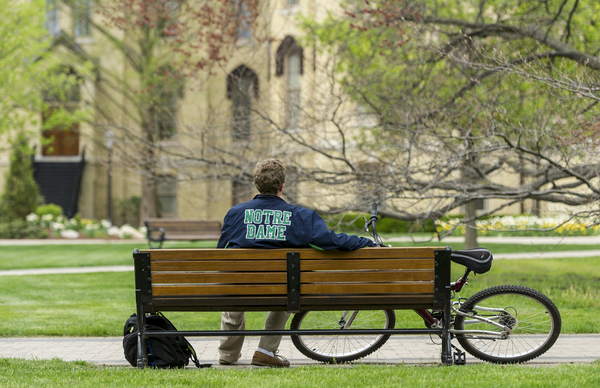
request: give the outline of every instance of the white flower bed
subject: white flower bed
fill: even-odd
[[[112,225],[110,221],[104,219],[99,221],[90,219],[86,219],[77,217],[69,219],[62,216],[57,217],[52,214],[44,214],[41,217],[34,213],[30,213],[26,218],[28,222],[51,230],[57,236],[65,238],[77,238],[82,234],[87,237],[116,237],[121,238],[144,239],[146,236],[146,228],[144,227],[137,229],[128,224],[119,227]]]
[[[599,234],[600,230],[598,225],[587,227],[585,220],[571,219],[564,214],[563,216],[546,217],[526,216],[499,216],[476,221],[477,232],[483,235],[568,235],[574,236],[595,235]],[[436,220],[436,226],[440,232],[445,232],[455,228],[455,233],[465,234],[465,225],[461,223],[459,219],[451,219],[446,221],[440,220]]]

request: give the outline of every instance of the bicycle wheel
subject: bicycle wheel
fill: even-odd
[[[541,293],[528,287],[509,285],[488,288],[479,292],[468,298],[460,308],[461,311],[467,312],[471,315],[485,317],[510,328],[513,332],[504,338],[483,334],[456,334],[458,341],[466,351],[475,357],[485,361],[504,364],[524,362],[535,358],[546,352],[555,342],[559,335],[561,328],[561,318],[558,309],[550,299]],[[490,324],[467,317],[457,316],[453,327],[457,330],[483,330],[500,333],[502,330]]]
[[[377,334],[369,335],[291,335],[292,340],[297,349],[306,356],[317,361],[329,363],[339,363],[353,361],[369,355],[378,349],[389,339],[390,335]],[[393,329],[395,325],[395,315],[393,310],[361,310],[359,311],[313,311],[297,313],[293,317],[290,329],[295,330],[326,329],[337,330],[346,328],[350,330],[355,329]]]

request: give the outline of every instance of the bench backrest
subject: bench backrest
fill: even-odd
[[[356,309],[442,309],[449,294],[450,274],[450,252],[441,247],[426,247],[422,248],[365,248],[348,252],[307,249],[212,249],[150,250],[134,251],[138,305],[142,305],[144,312],[167,311],[254,311],[285,310],[290,311]]]
[[[149,230],[161,228],[165,231],[164,239],[168,240],[179,239],[189,240],[202,239],[219,239],[221,234],[221,223],[217,221],[201,220],[171,219],[147,219],[143,221],[145,225]]]

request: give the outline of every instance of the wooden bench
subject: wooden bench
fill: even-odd
[[[430,309],[450,315],[450,283],[451,251],[441,247],[417,248],[365,248],[349,252],[306,249],[218,249],[134,250],[137,315],[167,311],[283,311],[296,312],[318,310]],[[442,363],[452,364],[450,320],[445,318],[443,328],[389,329],[372,329],[373,334],[442,334]],[[144,332],[143,319],[138,319],[138,367],[146,365],[145,336],[173,336],[173,332]],[[243,335],[248,336],[270,334],[279,335],[302,334],[302,330],[272,331],[249,330],[245,331],[228,331],[228,335]],[[175,333],[185,336],[222,336],[223,332],[216,330],[182,331]],[[330,330],[322,330],[320,334],[349,334]]]
[[[162,244],[166,240],[195,241],[204,240],[218,240],[221,235],[221,223],[217,221],[198,220],[172,219],[157,218],[155,219],[146,219],[144,223],[147,229],[147,236],[150,248],[154,248],[151,243],[159,243],[158,248],[162,248]]]

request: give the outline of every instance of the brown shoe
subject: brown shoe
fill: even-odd
[[[256,366],[279,367],[289,367],[290,365],[289,361],[284,357],[277,354],[277,351],[274,352],[276,356],[272,357],[267,355],[261,352],[257,351],[254,354],[251,364]]]
[[[234,362],[229,362],[223,359],[219,359],[219,364],[222,365],[234,365]]]

